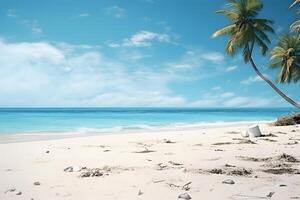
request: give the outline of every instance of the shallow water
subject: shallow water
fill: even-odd
[[[282,115],[296,111],[291,108],[216,108],[212,109],[194,108],[0,108],[0,134],[6,134],[46,132],[62,132],[66,131],[87,132],[117,132],[122,130],[143,129],[151,129],[163,127],[190,126],[202,125],[208,123],[258,121],[273,120]]]

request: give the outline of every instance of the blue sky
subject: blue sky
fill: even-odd
[[[244,64],[240,56],[232,58],[224,53],[226,37],[212,39],[211,34],[220,27],[227,25],[228,21],[213,11],[224,7],[226,0],[141,0],[119,1],[109,0],[105,1],[91,0],[87,1],[59,0],[46,1],[42,0],[0,0],[0,107],[25,106],[156,106],[235,107],[282,107],[289,106],[263,82],[258,79],[250,66]],[[273,0],[265,0],[261,16],[275,21],[274,28],[278,34],[288,31],[289,24],[296,19],[295,12],[287,10],[291,1]],[[268,77],[275,80],[276,70],[267,70],[268,59],[255,54],[255,59],[259,67]],[[299,84],[279,85],[287,94],[296,99],[300,99],[300,95],[297,91]],[[276,41],[275,36],[271,36],[274,45]]]

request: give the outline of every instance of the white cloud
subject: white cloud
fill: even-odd
[[[118,44],[119,43],[110,43],[109,46],[114,48],[119,47],[147,47],[152,46],[152,42],[155,41],[163,43],[170,43],[171,41],[170,36],[167,34],[162,34],[143,30],[133,35],[129,38],[124,39],[122,43]]]
[[[216,99],[201,99],[196,101],[195,101],[189,104],[191,105],[188,106],[195,107],[210,107],[217,106],[215,105],[220,106],[218,105],[216,104],[218,104],[218,100]]]
[[[75,45],[63,42],[58,42],[60,43],[54,43],[53,45],[59,49],[63,50],[64,52],[73,53],[76,51],[85,51],[90,50],[90,51],[94,50],[98,50],[102,47],[99,45],[84,45],[86,44]]]
[[[18,16],[15,10],[13,9],[8,9],[7,12],[7,16],[13,18],[17,18]]]
[[[191,103],[190,102],[190,106],[195,107],[211,107],[215,106],[220,107],[224,106],[223,103],[223,101],[227,100],[231,97],[235,95],[234,93],[230,92],[227,92],[223,93],[214,93],[216,94],[208,93],[202,94],[202,97],[198,100]]]
[[[13,18],[15,18],[16,22],[17,22],[27,27],[31,30],[33,34],[38,35],[42,34],[43,32],[42,28],[40,27],[38,22],[35,18],[34,20],[23,19],[19,16],[17,14],[15,10],[13,9],[8,9],[7,12],[7,16]]]
[[[220,90],[222,88],[220,86],[216,86],[211,89],[215,90]]]
[[[34,25],[32,28],[32,32],[35,34],[42,34],[43,33],[42,29],[38,26]]]
[[[224,105],[230,107],[238,107],[249,103],[249,98],[247,97],[235,97],[225,102]]]
[[[235,96],[236,95],[232,92],[226,92],[221,94],[220,93],[220,97],[223,98],[221,99],[228,98]]]
[[[234,65],[235,66],[230,66],[226,68],[226,72],[236,71],[238,67]]]
[[[197,68],[206,66],[207,65],[212,65],[213,67],[208,68],[211,69],[215,69],[215,67],[223,63],[224,59],[224,57],[221,53],[212,51],[210,53],[209,51],[203,52],[202,50],[196,49],[198,50],[189,50],[177,61],[173,61],[169,63],[168,64],[169,67],[175,69],[183,69],[185,70]]]
[[[122,50],[120,53],[119,58],[120,60],[125,61],[135,62],[142,59],[151,57],[151,55],[145,54],[139,51],[135,50]]]
[[[36,20],[32,20],[34,21],[28,21],[28,25],[31,27],[32,33],[37,34],[42,34],[43,32],[42,28],[40,27],[38,21]]]
[[[91,15],[88,13],[81,13],[80,12],[79,17],[89,17]]]
[[[112,6],[108,8],[106,8],[107,13],[110,15],[112,15],[116,18],[122,18],[124,17],[126,13],[125,9],[115,5],[116,6]]]
[[[170,82],[174,80],[174,76],[160,71],[154,71],[139,68],[132,72],[128,72],[128,67],[117,61],[109,59],[99,52],[99,49],[83,45],[52,44],[47,42],[25,43],[10,43],[0,40],[0,92],[0,105],[3,106],[178,106],[186,104],[186,100],[181,96],[172,94],[168,86]]]
[[[240,96],[232,92],[225,92],[221,93],[220,90],[218,94],[214,93],[208,93],[202,94],[200,99],[191,103],[190,102],[190,106],[195,107],[271,107],[280,104],[280,101],[276,98],[270,97],[272,98],[268,98],[260,96]]]
[[[210,61],[217,63],[219,63],[223,61],[224,61],[224,57],[223,54],[222,54],[218,52],[212,52],[208,53],[204,53],[202,56],[202,58],[207,60]]]
[[[108,46],[112,48],[117,48],[121,46],[120,44],[116,43],[109,43]]]
[[[30,29],[31,32],[36,35],[40,35],[44,32],[43,31],[38,22],[38,20],[34,19],[35,20],[21,19],[19,16],[16,20],[16,22],[20,24],[28,29]]]
[[[225,102],[224,103],[225,106],[230,107],[265,107],[265,106],[269,107],[273,105],[276,105],[273,98],[269,99],[262,97],[251,97],[241,96],[237,96]]]
[[[253,83],[262,82],[263,80],[258,76],[251,76],[245,80],[243,80],[242,79],[241,84],[249,85]],[[265,73],[264,76],[268,77]]]

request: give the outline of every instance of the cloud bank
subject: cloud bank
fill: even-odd
[[[197,81],[211,78],[215,69],[210,67],[208,72],[207,66],[219,66],[224,64],[224,57],[218,52],[187,51],[180,57],[170,62],[162,63],[159,69],[139,63],[142,58],[149,56],[137,51],[131,51],[121,52],[118,58],[110,58],[101,52],[102,46],[76,45],[65,43],[37,42],[27,42],[13,43],[0,39],[0,103],[2,107],[16,106],[23,107],[27,106],[44,107],[79,107],[116,106],[162,106],[166,107],[183,106],[206,107],[249,107],[278,105],[278,100],[273,98],[265,98],[249,96],[242,96],[229,91],[225,91],[220,87],[213,87],[211,91],[201,95],[198,99],[192,100],[172,89],[172,83]],[[198,73],[187,73],[186,69],[203,69]],[[145,42],[143,37],[133,37],[138,44]],[[144,38],[155,38],[159,36],[148,36]],[[205,72],[210,76],[201,76]]]
[[[0,42],[0,88],[1,92],[0,97],[0,105],[5,106],[133,106],[171,106],[182,105],[186,103],[184,97],[173,95],[167,85],[173,78],[166,74],[143,69],[138,69],[130,73],[122,63],[106,58],[99,50],[89,46],[83,45],[78,46],[65,44],[66,43],[52,44],[47,42],[27,43],[9,43],[2,40]]]

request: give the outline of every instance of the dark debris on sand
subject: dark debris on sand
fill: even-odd
[[[207,171],[209,172],[207,173],[216,174],[224,174],[232,176],[247,176],[252,174],[252,170],[243,168],[229,168],[223,169],[215,168]]]
[[[88,177],[99,177],[104,175],[104,174],[101,169],[97,168],[87,168],[83,170],[79,176],[79,177],[83,178]]]
[[[169,139],[165,139],[164,138],[163,143],[170,144],[174,144],[177,143]]]
[[[220,142],[216,143],[211,144],[213,145],[229,145],[234,143],[231,142]]]
[[[240,144],[256,144],[256,143],[248,139],[242,139],[237,143]]]
[[[293,125],[300,124],[300,112],[292,114],[284,116],[283,116],[277,119],[273,124],[273,125],[278,126],[282,126]]]
[[[277,156],[264,158],[257,158],[253,157],[239,156],[238,158],[242,160],[248,161],[259,162],[264,162],[266,163],[260,166],[265,167],[268,169],[264,169],[261,171],[267,173],[271,174],[275,174],[279,175],[286,174],[300,174],[300,170],[292,168],[292,164],[300,162],[296,158],[288,154],[283,153],[283,154]]]
[[[297,163],[300,161],[298,160],[294,157],[288,154],[284,153],[280,155],[279,156],[263,158],[259,158],[244,156],[237,156],[238,159],[248,161],[260,162],[269,161],[279,161],[286,162]]]
[[[280,175],[285,174],[300,174],[300,171],[298,169],[288,168],[268,168],[270,169],[266,169],[262,170],[263,172],[272,174],[276,174]]]

